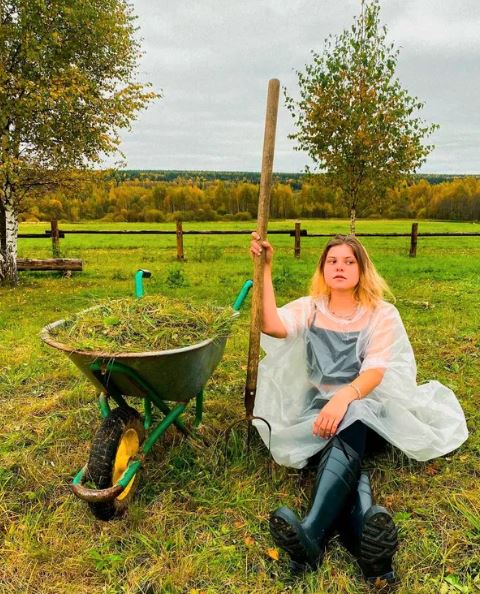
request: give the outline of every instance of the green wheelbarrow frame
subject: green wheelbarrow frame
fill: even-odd
[[[190,347],[155,352],[114,354],[99,352],[77,351],[51,338],[51,331],[65,323],[64,319],[44,327],[41,333],[42,340],[49,345],[64,352],[99,390],[98,402],[101,415],[104,419],[109,417],[111,411],[108,399],[112,398],[120,408],[130,408],[123,396],[142,397],[144,406],[144,429],[151,430],[134,459],[130,460],[128,466],[114,485],[105,489],[86,488],[87,464],[78,472],[72,482],[73,493],[82,500],[91,503],[108,502],[118,497],[127,487],[144,463],[146,457],[154,445],[173,423],[185,435],[192,434],[180,418],[191,399],[195,398],[195,428],[201,424],[203,412],[203,388],[221,359],[227,340],[227,335],[206,340]],[[240,308],[254,282],[248,280],[244,284],[233,305],[233,316],[238,317]],[[154,404],[164,416],[163,420],[152,427],[152,408]],[[177,403],[173,409],[165,401]],[[188,374],[181,373],[182,368],[190,370]]]

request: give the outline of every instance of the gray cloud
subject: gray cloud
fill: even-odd
[[[288,0],[245,0],[239,3],[228,0],[163,0],[159,2],[136,0],[132,3],[137,16],[144,53],[140,70],[140,79],[151,82],[156,90],[162,90],[163,98],[149,107],[123,136],[122,148],[129,168],[258,170],[260,166],[267,81],[275,76],[294,96],[297,88],[295,70],[302,70],[311,59],[310,50],[321,51],[324,39],[331,33],[336,34],[349,26],[359,7],[359,0]],[[422,170],[433,172],[479,172],[480,117],[477,106],[480,92],[480,5],[477,0],[383,0],[381,18],[388,28],[390,37],[400,49],[398,74],[402,85],[427,104],[421,115],[428,121],[439,123],[441,127],[430,139],[436,146]],[[286,137],[293,131],[291,118],[282,102],[278,119],[275,171],[301,171],[308,162],[307,155],[294,150],[293,143]]]

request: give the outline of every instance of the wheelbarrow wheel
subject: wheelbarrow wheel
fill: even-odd
[[[87,467],[87,479],[93,481],[97,489],[105,489],[115,484],[127,467],[129,462],[137,453],[145,437],[145,431],[138,412],[134,408],[117,408],[111,411],[110,415],[105,419],[95,435],[93,442]],[[118,497],[108,502],[88,503],[89,507],[96,518],[107,521],[123,514],[126,510],[138,485],[139,472],[137,472],[125,489]]]

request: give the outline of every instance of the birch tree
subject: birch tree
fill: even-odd
[[[100,161],[101,156],[118,150],[120,130],[128,127],[137,112],[156,96],[149,87],[136,81],[135,77],[141,52],[136,35],[135,18],[127,0],[104,0],[97,2],[81,0],[0,0],[0,284],[17,284],[16,258],[17,252],[18,216],[24,194],[40,187],[52,187],[69,178],[69,172],[88,167]]]
[[[398,53],[393,43],[387,42],[387,28],[381,25],[379,17],[380,8],[378,0],[362,0],[360,16],[354,18],[352,26],[338,35],[327,38],[322,53],[312,52],[313,62],[305,67],[305,72],[297,72],[300,100],[286,96],[287,105],[295,121],[297,131],[289,137],[297,141],[297,149],[307,152],[320,172],[325,173],[329,185],[339,191],[340,198],[350,212],[350,232],[355,233],[356,214],[370,203],[376,203],[384,198],[387,189],[419,168],[434,146],[421,144],[438,126],[426,124],[417,114],[424,104],[404,90],[395,75]]]

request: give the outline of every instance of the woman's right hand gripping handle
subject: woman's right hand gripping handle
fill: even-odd
[[[263,297],[262,301],[263,305],[262,332],[276,338],[285,338],[287,335],[287,331],[278,314],[272,280],[272,271],[273,249],[271,245],[268,241],[260,241],[260,237],[257,232],[252,232],[252,240],[250,246],[250,251],[252,258],[259,257],[264,250],[265,254],[264,278]]]

